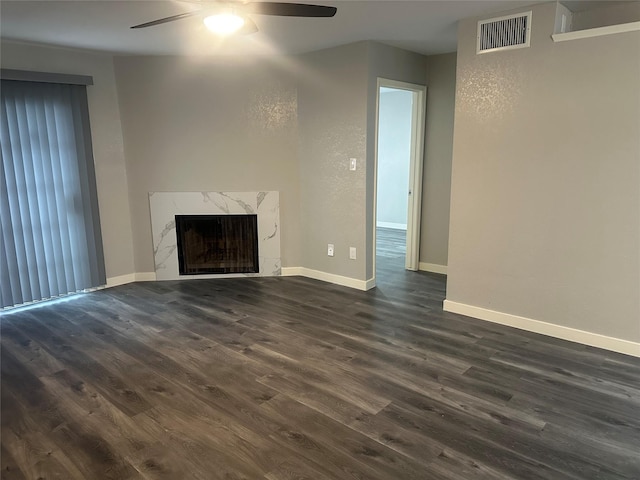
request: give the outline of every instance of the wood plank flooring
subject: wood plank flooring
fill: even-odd
[[[131,284],[87,294],[68,301],[1,316],[1,479],[8,479],[414,479],[455,480],[484,479],[640,479],[640,359],[620,355],[443,312],[445,276],[403,271],[402,239],[381,231],[378,239],[386,239],[378,260],[378,289],[362,292],[299,277],[207,280]]]

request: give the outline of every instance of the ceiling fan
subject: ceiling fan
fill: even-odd
[[[264,1],[224,1],[206,3],[210,4],[202,9],[175,15],[147,22],[130,27],[132,29],[146,28],[195,16],[204,16],[204,22],[208,29],[220,35],[237,34],[250,34],[258,31],[257,26],[249,16],[251,14],[278,16],[319,18],[320,17],[333,17],[337,11],[337,7],[310,4]]]

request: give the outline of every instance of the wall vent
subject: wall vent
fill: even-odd
[[[477,53],[485,53],[503,50],[530,47],[530,42],[531,22],[532,12],[522,13],[484,20],[478,22],[477,37]]]

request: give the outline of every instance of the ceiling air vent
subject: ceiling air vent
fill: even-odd
[[[530,43],[531,22],[532,12],[528,12],[511,15],[480,21],[478,22],[477,41],[477,53],[487,53],[502,50],[529,47]]]

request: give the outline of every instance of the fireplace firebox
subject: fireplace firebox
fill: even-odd
[[[243,273],[259,273],[258,240],[257,215],[175,215],[179,271],[180,275],[220,274]]]

